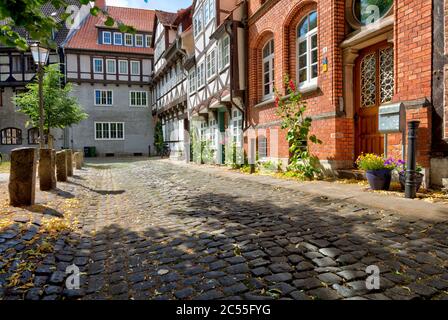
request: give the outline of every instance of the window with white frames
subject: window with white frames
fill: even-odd
[[[201,141],[205,141],[207,140],[208,130],[208,123],[204,121],[202,122],[201,123],[200,137]]]
[[[212,77],[216,74],[216,49],[214,49],[208,54],[206,58],[207,72],[207,79],[211,78]]]
[[[201,89],[204,86],[205,82],[205,64],[203,61],[202,64],[201,62],[197,68],[197,89]]]
[[[114,59],[106,59],[106,72],[109,74],[115,74],[116,72],[116,60]]]
[[[130,94],[130,106],[133,107],[146,107],[147,105],[147,92],[145,91],[131,91]]]
[[[94,73],[103,73],[103,59],[98,58],[94,58],[93,61],[94,69]]]
[[[236,109],[232,111],[232,120],[231,118],[232,124],[232,130],[233,140],[236,144],[238,148],[242,146],[242,140],[243,136],[242,131],[242,112]]]
[[[113,102],[113,94],[112,90],[104,90],[96,89],[95,92],[95,105],[100,106],[112,106]]]
[[[118,65],[119,63],[119,74],[128,74],[128,61],[126,60],[119,60]]]
[[[122,122],[95,122],[95,140],[124,140],[124,123]]]
[[[145,35],[145,41],[146,47],[151,47],[152,37],[151,35]]]
[[[139,34],[135,35],[135,46],[138,47],[143,47],[144,45],[144,36],[142,34]]]
[[[123,43],[123,34],[121,33],[114,32],[114,45],[122,45]]]
[[[218,128],[217,121],[214,119],[210,120],[209,119],[210,137],[210,142],[212,149],[217,149],[217,145],[218,137],[217,138],[218,132]]]
[[[131,70],[131,74],[134,75],[140,75],[140,61],[130,61]]]
[[[107,31],[103,31],[102,34],[102,40],[103,44],[110,44],[112,43],[112,39],[111,32]]]
[[[204,5],[204,20],[205,24],[207,24],[215,18],[215,0],[206,0],[205,4]]]
[[[267,140],[266,136],[262,135],[259,135],[258,138],[258,149],[259,159],[266,159],[267,157]]]
[[[196,37],[202,32],[203,28],[203,9],[201,6],[197,11],[197,12],[193,19],[194,29],[194,36]]]
[[[315,85],[317,84],[318,70],[318,42],[317,35],[318,31],[317,22],[317,12],[314,11],[306,16],[297,27],[297,70],[299,87],[304,88]]]
[[[219,68],[220,70],[224,68],[230,64],[230,40],[229,36],[224,37],[219,43]]]
[[[124,36],[125,39],[124,40],[125,46],[133,46],[133,35],[128,33],[127,32]]]
[[[196,90],[196,70],[194,69],[190,71],[189,76],[189,91],[190,93],[194,93]]]
[[[268,99],[272,97],[274,93],[274,40],[272,39],[267,42],[262,51],[263,59],[263,66],[262,70],[263,74],[263,98]]]
[[[203,9],[204,15],[203,13],[204,19],[204,25],[208,25],[207,24],[209,21],[209,5],[210,1],[209,0],[205,0],[204,2]]]

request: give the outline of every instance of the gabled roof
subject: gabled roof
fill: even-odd
[[[98,44],[98,28],[103,28],[116,29],[118,32],[118,27],[108,27],[104,25],[105,18],[102,14],[96,17],[92,16],[87,17],[84,23],[76,33],[70,39],[64,47],[68,49],[75,49],[99,51],[129,53],[148,54],[153,55],[153,49],[145,47],[133,47],[113,45]],[[154,10],[137,9],[107,6],[106,9],[113,18],[127,25],[134,27],[137,31],[144,32],[153,32],[152,24],[154,17]]]
[[[170,28],[176,30],[180,26],[178,25],[182,24],[183,31],[187,29],[192,25],[192,10],[193,6],[183,9],[178,10],[176,13],[172,12],[167,12],[159,10],[155,10],[155,16],[153,20],[153,27],[155,31],[159,22],[166,28]],[[156,40],[153,36],[152,42],[152,46],[154,46]]]
[[[159,10],[156,10],[155,13],[156,16],[158,21],[163,25],[169,27],[175,26],[175,22],[177,18],[177,13],[167,12]]]

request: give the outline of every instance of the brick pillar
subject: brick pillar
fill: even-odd
[[[57,177],[57,181],[61,181],[63,182],[67,181],[67,155],[65,151],[60,151],[56,153],[56,159]]]
[[[67,166],[67,176],[69,177],[73,176],[73,151],[71,149],[67,149],[66,151],[65,149],[66,154]]]
[[[82,168],[82,161],[81,152],[76,152],[74,153],[74,157],[75,165],[77,170],[81,170]]]
[[[35,202],[36,167],[36,148],[18,148],[11,151],[11,161],[9,187],[10,204],[13,206],[20,206],[33,205]]]
[[[50,149],[42,149],[38,151],[40,155],[39,160],[39,176],[40,190],[46,191],[56,188],[55,161],[55,155],[54,150]]]

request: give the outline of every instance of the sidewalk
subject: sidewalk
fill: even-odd
[[[9,174],[5,173],[0,173],[0,183],[9,181]]]
[[[341,184],[323,181],[303,182],[289,180],[285,180],[266,175],[248,175],[228,168],[208,165],[200,165],[193,163],[187,164],[183,162],[168,160],[159,160],[162,161],[169,161],[179,166],[209,173],[215,175],[235,179],[243,179],[275,187],[279,187],[307,193],[339,200],[343,200],[365,206],[372,207],[388,211],[392,210],[404,216],[408,219],[423,220],[430,220],[436,222],[448,221],[448,204],[433,203],[417,199],[413,200],[390,195],[382,195],[364,191],[364,187],[353,184]]]

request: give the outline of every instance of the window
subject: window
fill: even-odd
[[[146,107],[147,105],[147,92],[145,91],[131,91],[130,94],[130,106],[135,107]]]
[[[119,60],[119,74],[128,74],[128,61],[126,60]]]
[[[122,122],[95,122],[95,139],[98,140],[124,140],[124,123]]]
[[[114,34],[114,44],[117,45],[123,45],[123,37],[122,33],[117,33],[116,31]]]
[[[14,73],[18,73],[22,72],[22,60],[20,55],[13,55],[12,58],[12,72]]]
[[[211,148],[216,150],[217,148],[217,144],[218,138],[217,140],[218,130],[217,121],[214,119],[213,119],[209,121],[210,133],[210,142]]]
[[[241,111],[235,109],[232,113],[232,120],[231,118],[232,124],[232,129],[233,141],[237,144],[237,148],[242,146],[242,115]]]
[[[95,58],[93,59],[94,67],[94,73],[103,73],[103,59]]]
[[[125,36],[125,46],[133,46],[133,35],[128,33],[126,33]]]
[[[103,44],[110,44],[112,43],[111,32],[107,31],[103,31],[102,34],[102,40]]]
[[[203,26],[203,7],[199,8],[196,14],[193,19],[194,27],[194,36],[196,37],[202,32]]]
[[[37,66],[32,57],[33,56],[24,56],[25,62],[25,71],[27,72],[31,72],[33,73],[37,71]]]
[[[205,122],[201,122],[200,137],[201,141],[206,141],[207,139],[208,127],[208,123],[204,121]]]
[[[206,58],[207,70],[207,79],[208,79],[212,77],[216,74],[216,50],[214,49],[208,54]]]
[[[143,43],[144,39],[143,36],[144,35],[138,34],[136,35],[135,36],[135,43],[136,47],[143,47],[144,45],[144,41]]]
[[[112,90],[95,90],[95,105],[102,106],[111,106],[113,103],[113,94]]]
[[[196,91],[196,71],[194,68],[189,74],[189,92],[192,93]]]
[[[134,75],[140,75],[140,61],[130,61],[131,69],[131,74]]]
[[[215,18],[215,0],[206,0],[204,4],[204,23],[207,24]]]
[[[259,136],[258,137],[258,149],[259,159],[266,159],[267,157],[267,140],[266,136],[262,135],[261,135]]]
[[[114,59],[107,59],[106,62],[106,69],[108,74],[115,74],[116,72],[116,60]]]
[[[269,40],[263,49],[263,70],[262,68],[263,76],[263,98],[268,99],[272,97],[274,92],[274,40]]]
[[[205,77],[204,71],[205,65],[203,61],[202,63],[200,63],[197,69],[197,89],[201,89],[204,86],[205,82],[204,75]]]
[[[146,47],[151,47],[152,37],[151,35],[146,35],[145,37]]]
[[[297,44],[297,61],[298,71],[297,69],[299,88],[308,87],[317,84],[318,70],[318,55],[317,26],[317,12],[312,12],[304,18],[297,28],[297,35],[298,39]]]
[[[35,145],[39,144],[39,129],[37,128],[32,128],[28,130],[28,144],[31,145]]]
[[[229,65],[230,61],[230,49],[229,51],[230,45],[230,39],[227,35],[226,37],[222,39],[219,43],[219,68],[220,70],[224,68]]]
[[[0,131],[0,141],[2,145],[21,145],[22,143],[22,132],[20,129],[16,128],[6,128]]]

